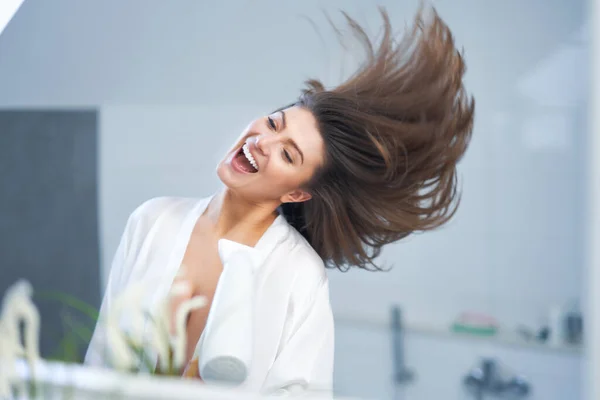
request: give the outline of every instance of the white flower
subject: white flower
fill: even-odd
[[[172,297],[184,295],[188,288],[180,282],[175,282],[172,286],[166,300],[159,303],[157,308],[153,314],[149,321],[150,325],[148,330],[149,336],[149,349],[156,354],[159,362],[158,369],[166,373],[169,369],[171,344],[170,339],[171,311],[170,313]]]
[[[184,280],[177,280],[177,278],[170,288],[168,296],[161,304],[157,313],[152,336],[153,340],[152,344],[153,348],[159,355],[160,369],[166,372],[169,368],[169,360],[170,356],[169,349],[173,348],[173,368],[180,368],[184,365],[185,350],[187,339],[185,330],[187,317],[192,310],[204,307],[207,303],[206,297],[202,296],[193,297],[183,301],[178,307],[175,313],[174,329],[171,328],[172,324],[172,301],[177,297],[186,297],[192,295],[192,289],[190,283]],[[185,267],[183,265],[177,277],[183,277],[182,271]]]
[[[0,315],[0,396],[8,396],[12,385],[17,382],[16,361],[18,357],[26,356],[32,376],[34,375],[35,362],[39,359],[39,330],[40,320],[39,313],[31,298],[33,290],[29,282],[20,280],[6,291],[2,304],[2,311]],[[24,324],[25,340],[25,346],[21,345],[20,330],[21,320]]]
[[[105,328],[107,344],[110,346],[111,359],[114,367],[119,370],[129,370],[136,365],[136,353],[131,349],[118,325],[111,319],[107,319]]]
[[[185,355],[186,339],[186,323],[188,314],[193,310],[206,306],[207,302],[207,298],[204,296],[196,296],[182,303],[179,307],[175,315],[176,329],[174,337],[172,339],[174,350],[174,364],[177,369],[183,367]]]
[[[112,363],[116,369],[125,370],[130,370],[135,367],[138,360],[137,355],[128,342],[128,337],[119,323],[125,309],[129,308],[130,312],[129,318],[133,323],[134,328],[129,335],[130,343],[136,346],[141,346],[143,343],[143,338],[139,329],[140,325],[139,320],[143,314],[143,310],[141,306],[144,293],[144,287],[140,284],[134,284],[123,293],[115,299],[114,306],[107,310],[105,325],[107,340],[107,344],[110,350]]]
[[[167,371],[169,367],[171,346],[173,351],[173,367],[180,368],[184,364],[186,340],[186,322],[188,314],[193,310],[203,307],[207,304],[207,299],[203,296],[193,297],[182,302],[175,313],[175,327],[174,332],[171,336],[171,302],[174,297],[191,295],[191,286],[185,281],[176,281],[172,286],[166,300],[159,305],[158,312],[150,319],[149,329],[150,339],[148,345],[157,355],[160,363],[159,368],[163,371]],[[128,310],[127,319],[132,328],[129,337],[130,343],[140,348],[145,344],[142,329],[146,316],[141,304],[144,292],[144,286],[138,283],[130,287],[116,299],[114,305],[107,311],[106,324],[107,344],[111,352],[114,368],[129,370],[133,368],[138,360],[137,355],[132,349],[119,323],[124,314]]]
[[[4,297],[1,318],[7,331],[15,345],[19,347],[19,353],[26,356],[30,362],[39,359],[39,328],[40,320],[39,313],[31,298],[33,290],[29,282],[20,280],[8,289]],[[22,320],[24,324],[25,338],[25,347],[21,346],[19,325]]]
[[[17,355],[21,349],[19,344],[18,348],[3,323],[5,321],[0,321],[0,398],[4,399],[9,397],[11,392],[11,387],[17,379],[16,369]]]
[[[150,330],[150,348],[157,354],[159,362],[159,369],[162,371],[167,371],[169,364],[170,350],[169,343],[169,335],[168,331],[169,323],[169,305],[168,302],[160,305],[157,313],[151,321]]]

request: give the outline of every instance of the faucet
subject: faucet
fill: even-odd
[[[414,373],[408,369],[405,363],[404,342],[404,325],[403,325],[401,309],[397,306],[391,307],[390,324],[392,337],[393,359],[393,366],[394,374],[393,378],[394,382],[394,400],[400,400],[404,398],[404,386],[414,379]]]
[[[524,398],[530,393],[530,384],[522,377],[517,375],[508,379],[503,379],[498,372],[498,364],[496,360],[490,359],[483,359],[480,366],[473,368],[465,377],[463,383],[474,396],[475,400],[483,400],[485,393],[496,397],[513,396],[511,398]]]

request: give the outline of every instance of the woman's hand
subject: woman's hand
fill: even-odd
[[[198,358],[194,356],[189,362],[185,368],[183,373],[183,377],[192,379],[201,380],[199,373]]]

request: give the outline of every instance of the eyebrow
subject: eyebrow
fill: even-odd
[[[304,162],[304,156],[302,152],[296,143],[292,139],[288,139],[288,143],[293,147],[294,147],[296,151],[300,154],[301,160],[301,164],[305,163]],[[282,118],[282,129],[286,129],[286,116],[284,111],[280,109],[279,113],[280,111]]]

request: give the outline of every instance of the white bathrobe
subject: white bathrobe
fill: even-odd
[[[261,392],[311,390],[328,393],[332,388],[334,337],[333,319],[329,299],[328,282],[322,260],[298,232],[288,224],[284,217],[279,216],[263,235],[255,247],[245,249],[256,253],[263,261],[256,273],[256,285],[253,333],[253,356],[247,379],[241,388]],[[116,296],[134,282],[147,282],[152,285],[151,295],[145,297],[143,307],[154,311],[158,304],[165,299],[180,266],[195,224],[208,205],[211,198],[199,199],[161,197],[149,200],[137,208],[130,216],[113,261],[100,313],[101,320]],[[98,323],[84,361],[88,365],[105,366],[105,332]],[[225,266],[227,255],[221,252],[221,258]]]

